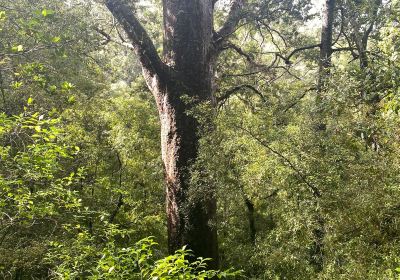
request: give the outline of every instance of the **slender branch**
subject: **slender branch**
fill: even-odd
[[[233,87],[224,93],[221,97],[217,98],[218,103],[223,102],[233,95],[235,93],[240,90],[245,89],[249,89],[256,93],[263,101],[264,102],[266,102],[266,100],[263,94],[257,89],[253,86],[248,84],[244,84]]]
[[[229,43],[225,45],[222,49],[224,50],[227,49],[231,49],[235,50],[238,54],[246,58],[246,60],[250,63],[254,63],[254,58],[252,54],[247,53],[242,49],[236,45],[230,42]]]
[[[336,45],[339,40],[341,36],[344,32],[344,22],[345,24],[343,9],[344,8],[340,7],[338,9],[341,13],[341,18],[340,29],[338,34],[335,40],[333,41],[332,46]]]
[[[343,32],[343,34],[349,46],[351,54],[352,54],[353,60],[358,59],[359,55],[360,54],[358,54],[353,50],[358,50],[358,48],[356,47],[350,47],[353,45],[351,39],[346,33],[347,32]]]
[[[105,45],[112,41],[111,35],[106,32],[103,30],[97,27],[94,27],[94,30],[104,37],[104,41],[100,43],[102,44],[100,45]]]
[[[294,107],[305,97],[307,93],[313,90],[317,90],[318,89],[314,87],[312,88],[311,88],[307,90],[303,93],[293,102],[282,111],[285,112],[285,113]]]
[[[352,51],[357,50],[357,48],[351,47],[339,47],[341,48],[336,48],[332,49],[332,52],[336,52],[347,51],[354,52]]]
[[[236,45],[230,42],[220,49],[223,50],[232,49],[240,55],[246,58],[247,62],[252,66],[253,66],[253,71],[249,73],[240,74],[237,76],[248,76],[256,74],[263,73],[267,72],[273,68],[279,67],[275,65],[278,60],[278,58],[279,54],[275,53],[274,52],[275,56],[269,65],[257,63],[254,59],[254,57],[252,53],[248,53]]]
[[[267,29],[268,32],[271,36],[271,40],[274,41],[274,38],[273,33],[276,33],[278,36],[283,42],[286,48],[288,45],[288,44],[284,36],[277,30],[273,28],[269,25],[263,20],[260,20],[257,22]],[[279,50],[279,47],[274,43],[278,48]],[[262,33],[261,31],[260,29],[260,33]]]
[[[274,149],[263,140],[258,137],[255,135],[249,130],[241,126],[237,128],[242,130],[252,137],[254,139],[260,144],[276,155],[283,160],[283,162],[295,172],[298,176],[307,186],[310,190],[314,197],[318,198],[322,196],[318,188],[314,186],[311,182],[309,182],[305,175],[303,175],[301,171],[285,156],[281,153]]]
[[[370,35],[373,30],[375,22],[376,21],[372,21],[369,26],[368,28],[365,32],[362,38],[361,42],[363,47],[366,48],[368,41]]]
[[[291,64],[290,61],[291,57],[297,53],[301,51],[315,48],[320,47],[321,47],[321,44],[311,44],[313,45],[309,45],[301,47],[298,48],[293,50],[286,58],[285,61],[287,64]]]
[[[366,50],[368,42],[369,37],[371,33],[374,29],[374,26],[377,20],[378,12],[379,12],[379,8],[382,4],[382,0],[376,0],[374,4],[375,4],[375,6],[373,12],[373,16],[370,24],[364,34],[363,34],[361,43],[362,43],[364,50]]]
[[[287,65],[291,65],[292,63],[290,60],[295,54],[301,51],[316,48],[321,46],[321,44],[316,44],[304,46],[295,49],[286,57],[280,53],[278,52],[275,53],[275,60],[269,65],[268,66],[256,63],[252,54],[247,53],[242,49],[236,45],[230,42],[227,43],[227,44],[222,47],[221,46],[221,50],[231,49],[235,50],[238,54],[246,58],[246,60],[254,66],[268,70],[272,68],[275,64],[276,61],[278,57],[282,59],[285,63]],[[337,49],[337,51],[348,50],[346,49]],[[265,70],[261,70],[261,71],[265,72]]]
[[[249,72],[234,74],[223,74],[222,77],[246,77],[259,74],[266,73],[270,70],[273,69],[279,69],[283,67],[281,66],[277,66],[276,63],[278,60],[278,56],[276,53],[274,58],[269,65],[264,65],[256,64],[256,70],[254,70]]]
[[[94,28],[96,32],[97,32],[104,37],[104,41],[100,43],[102,44],[100,45],[105,45],[111,42],[112,42],[127,48],[131,50],[135,50],[134,46],[131,44],[125,41],[122,36],[117,30],[119,36],[121,40],[121,41],[116,40],[112,38],[112,36],[103,30],[102,30],[98,28]]]

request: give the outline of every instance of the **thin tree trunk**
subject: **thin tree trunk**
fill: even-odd
[[[325,0],[322,16],[321,42],[320,47],[319,75],[318,84],[318,90],[321,91],[325,84],[326,80],[329,75],[329,69],[331,66],[331,57],[333,52],[332,49],[333,28],[335,7],[335,0]]]
[[[246,205],[248,218],[249,226],[250,240],[253,245],[255,245],[256,241],[256,235],[255,216],[255,210],[253,202],[247,197],[245,197],[245,203]]]
[[[321,133],[326,131],[326,124],[324,118],[323,93],[325,89],[328,78],[329,80],[330,70],[332,64],[333,42],[333,25],[334,23],[336,0],[325,0],[323,9],[322,18],[321,40],[320,47],[319,75],[318,78],[318,95],[316,100],[318,109],[317,112],[317,118],[316,133]],[[317,272],[321,272],[323,270],[324,256],[325,223],[325,221],[319,208],[321,196],[320,190],[317,195],[314,195],[314,203],[316,210],[314,219],[315,221],[315,227],[312,232],[313,236],[313,242],[310,255],[312,264]],[[319,148],[319,152],[322,159],[325,155],[325,148],[323,142]]]
[[[311,262],[310,262],[314,267],[316,272],[322,272],[324,268],[324,251],[325,229],[325,221],[318,209],[317,212],[314,219],[315,219],[316,225],[314,229],[313,230],[313,238],[314,238],[311,249]],[[315,204],[318,205],[318,203]]]

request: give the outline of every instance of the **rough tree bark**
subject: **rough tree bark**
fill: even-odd
[[[216,214],[216,201],[213,192],[206,191],[202,194],[191,197],[190,184],[190,170],[198,157],[199,131],[200,126],[196,118],[187,113],[193,106],[202,102],[208,102],[214,105],[213,88],[213,79],[214,75],[213,66],[220,51],[219,47],[235,29],[239,19],[239,13],[244,0],[233,0],[227,20],[219,31],[213,31],[213,17],[214,1],[208,0],[163,0],[163,20],[164,30],[163,59],[160,58],[148,34],[129,7],[120,0],[107,0],[106,5],[114,16],[123,27],[133,46],[140,61],[146,82],[156,101],[161,125],[161,136],[162,156],[165,172],[166,194],[166,205],[168,224],[168,245],[171,253],[186,244],[197,256],[213,258],[211,265],[212,269],[218,266],[218,249],[216,228],[210,224]],[[186,102],[182,99],[183,95],[189,97],[192,102]]]
[[[333,51],[333,29],[335,6],[335,0],[325,0],[322,13],[322,26],[321,33],[320,54],[319,69],[318,90],[320,91],[324,85],[326,78],[329,74],[329,69],[331,66],[331,58]]]

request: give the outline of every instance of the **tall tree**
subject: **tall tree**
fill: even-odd
[[[320,91],[324,83],[326,77],[329,72],[329,68],[331,65],[331,58],[333,51],[333,27],[335,12],[335,5],[336,0],[325,0],[324,3],[322,15],[322,22],[321,37],[320,50],[319,73],[318,88]]]
[[[332,65],[333,43],[333,29],[334,25],[336,0],[325,0],[324,3],[322,13],[322,21],[319,58],[319,65],[317,91],[318,93],[316,101],[317,111],[317,116],[316,133],[318,134],[318,138],[326,136],[323,134],[319,134],[326,131],[326,122],[323,117],[326,110],[322,101],[324,97],[323,92],[326,88],[327,79],[329,79],[330,69]],[[326,233],[325,230],[325,220],[321,212],[320,207],[321,193],[320,190],[314,193],[314,200],[315,210],[314,221],[315,225],[313,231],[313,243],[311,249],[311,262],[317,273],[323,271],[324,257],[324,241]],[[323,140],[319,147],[319,153],[321,157],[326,156],[326,146]]]
[[[195,105],[204,102],[214,104],[212,85],[214,64],[219,53],[218,48],[234,30],[239,20],[240,11],[244,0],[233,0],[227,20],[219,31],[213,32],[213,15],[215,1],[203,0],[188,1],[184,0],[163,0],[163,22],[164,28],[163,59],[160,58],[152,41],[146,31],[130,8],[122,0],[107,0],[106,6],[123,27],[135,49],[141,64],[145,80],[156,101],[161,125],[162,156],[165,172],[167,214],[168,224],[168,241],[170,253],[186,244],[198,256],[208,257],[212,258],[214,267],[218,265],[218,249],[216,228],[210,225],[216,211],[216,202],[212,191],[205,191],[201,197],[197,194],[195,199],[190,199],[190,171],[198,156],[199,134],[200,125],[197,119],[188,113]],[[190,101],[184,100],[184,96],[190,97]]]

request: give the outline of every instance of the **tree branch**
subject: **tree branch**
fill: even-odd
[[[104,37],[104,41],[101,42],[101,45],[105,45],[111,42],[115,43],[122,46],[135,51],[135,47],[131,44],[125,41],[124,39],[118,31],[119,30],[117,30],[119,37],[121,41],[114,40],[112,36],[103,30],[96,27],[94,30]]]
[[[357,48],[351,47],[339,47],[341,48],[336,48],[332,49],[333,54],[335,52],[347,51],[354,52],[352,51],[357,50]]]
[[[245,132],[255,140],[261,145],[265,147],[268,150],[277,156],[282,159],[282,161],[296,173],[300,180],[304,182],[311,192],[314,197],[317,198],[321,197],[321,194],[318,188],[312,184],[302,172],[284,155],[271,147],[270,145],[263,140],[258,137],[249,130],[243,127],[239,126],[238,128]]]
[[[290,64],[290,60],[292,56],[296,54],[296,53],[301,51],[315,48],[320,47],[321,47],[321,44],[312,44],[314,45],[309,45],[297,48],[298,49],[294,49],[285,59],[285,62],[288,64]]]
[[[214,34],[214,41],[217,45],[221,43],[230,35],[234,32],[241,18],[241,14],[242,10],[245,0],[233,0],[229,11],[228,16],[225,22],[221,28]]]
[[[362,37],[362,42],[361,42],[364,49],[365,50],[366,50],[368,42],[369,37],[371,33],[374,29],[374,26],[376,22],[378,14],[379,8],[382,4],[382,0],[376,0],[374,4],[375,4],[375,6],[373,12],[373,16],[370,24],[365,32]]]
[[[224,104],[223,103],[235,93],[243,89],[249,89],[252,91],[261,98],[264,103],[267,102],[267,101],[264,95],[257,89],[253,86],[248,84],[243,84],[234,87],[225,92],[222,96],[217,98],[217,102],[220,103],[220,106]]]
[[[117,203],[115,208],[110,215],[109,219],[109,223],[113,223],[121,207],[124,205],[123,196],[121,193],[118,198]]]
[[[238,46],[230,42],[229,42],[221,49],[223,50],[228,49],[232,49],[237,53],[242,56],[246,58],[246,59],[249,63],[254,64],[254,58],[252,54],[248,53],[247,53],[242,49]]]
[[[140,61],[143,70],[151,77],[157,76],[161,79],[166,74],[164,62],[163,64],[151,39],[144,28],[138,20],[130,8],[120,0],[107,0],[106,5],[109,10],[117,20],[123,27],[129,38]]]
[[[104,37],[104,41],[101,42],[101,45],[105,45],[112,41],[111,35],[106,32],[103,30],[97,27],[94,27],[94,30]]]
[[[313,90],[317,90],[318,89],[314,87],[312,88],[311,88],[307,90],[303,93],[293,102],[283,110],[283,112],[287,112],[295,106],[305,97],[307,93]]]
[[[253,71],[252,74],[256,74],[262,72],[266,72],[273,68],[274,67],[276,62],[277,62],[277,58],[279,55],[275,53],[275,56],[272,62],[268,65],[258,63],[254,60],[254,56],[252,53],[248,53],[246,52],[238,46],[230,42],[227,43],[227,44],[220,48],[221,51],[229,49],[232,49],[237,53],[242,56],[246,58],[247,62],[252,66],[257,69],[257,71]]]

